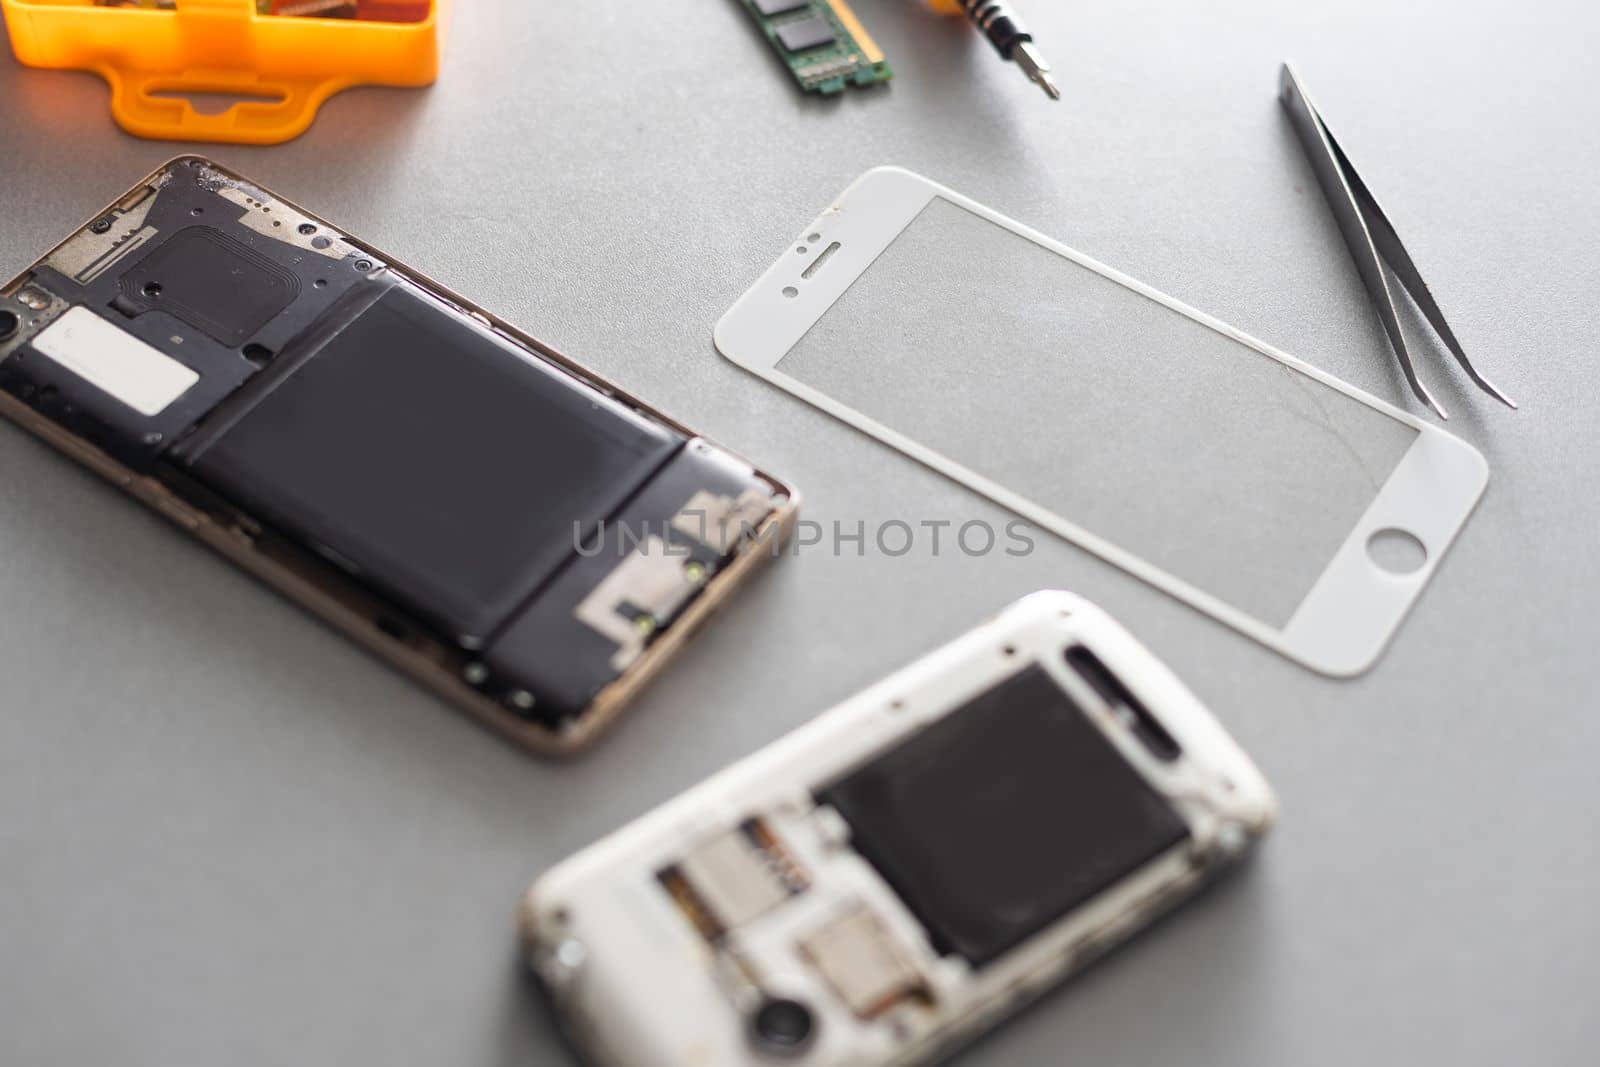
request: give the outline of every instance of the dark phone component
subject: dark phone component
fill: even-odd
[[[759,532],[776,505],[770,488],[745,465],[703,441],[694,440],[679,449],[644,488],[605,521],[598,524],[532,603],[483,647],[477,685],[501,693],[526,716],[555,724],[573,707],[584,707],[604,685],[622,673],[676,620],[712,578],[741,551],[771,551],[774,546]]]
[[[197,161],[169,166],[59,246],[35,270],[15,299],[28,302],[28,326],[9,342],[1,342],[0,358],[0,387],[82,440],[101,449],[136,472],[149,473],[162,454],[265,366],[288,341],[304,332],[350,290],[384,267],[337,236],[260,192]],[[58,357],[40,352],[34,340],[52,330],[60,316],[79,307],[141,343],[118,346],[141,355],[134,375],[119,374],[94,340],[57,336]],[[118,387],[153,373],[194,377],[192,386],[143,409]],[[86,363],[108,374],[85,376]]]
[[[119,278],[120,293],[111,305],[130,318],[159,309],[202,331],[215,340],[232,348],[241,345],[292,304],[299,294],[300,282],[292,271],[213,226],[198,225],[181,229]]]
[[[688,517],[701,514],[736,531],[759,525],[771,511],[771,488],[725,454],[633,412],[562,370],[529,357],[505,338],[393,278],[371,280],[331,336],[314,333],[314,351],[285,350],[282,379],[269,372],[243,411],[221,410],[180,452],[193,477],[374,588],[444,641],[472,655],[462,668],[463,679],[524,717],[558,728],[625,672],[739,549],[738,539],[700,538]]]
[[[250,568],[347,629],[371,618],[374,631],[357,635],[435,684],[442,674],[481,715],[504,707],[508,732],[533,740],[530,723],[577,742],[589,732],[567,729],[663,635],[744,547],[742,530],[760,528],[787,499],[747,465],[629,403],[395,271],[321,222],[201,159],[172,163],[73,236],[0,295],[0,387],[91,455],[108,454],[117,481],[192,528],[203,519]],[[620,528],[647,529],[672,558],[629,541]]]
[[[1120,723],[1131,731],[1154,756],[1164,762],[1174,762],[1183,752],[1175,738],[1123,681],[1086,645],[1072,645],[1065,653],[1066,660],[1108,705]]]
[[[817,794],[819,802],[832,806],[850,826],[853,847],[866,858],[925,927],[936,950],[982,968],[1189,837],[1188,825],[1168,800],[1154,790],[1044,670],[1035,664],[1016,674]]]
[[[576,528],[589,531],[631,496],[682,445],[682,437],[639,418],[550,366],[530,361],[504,339],[463,317],[447,315],[436,302],[408,285],[392,284],[235,416],[216,419],[181,451],[193,476],[277,527],[314,546],[464,647],[478,647],[572,555]]]

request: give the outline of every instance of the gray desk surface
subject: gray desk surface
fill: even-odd
[[[1486,498],[1384,662],[1353,683],[1319,679],[1067,545],[1044,543],[1026,559],[804,553],[768,573],[693,649],[604,747],[571,766],[533,762],[470,724],[17,430],[0,426],[0,1052],[6,1064],[517,1064],[562,1062],[515,962],[511,910],[538,870],[1034,588],[1067,586],[1112,609],[1212,705],[1280,787],[1285,818],[1254,869],[967,1053],[964,1062],[1278,1065],[1592,1063],[1600,984],[1595,685],[1597,370],[1600,94],[1592,75],[1600,15],[1591,3],[1356,0],[1026,4],[1068,98],[1052,107],[969,33],[902,0],[858,0],[899,73],[891,89],[825,104],[798,96],[731,0],[478,0],[459,4],[441,82],[429,92],[357,90],[332,100],[309,135],[285,147],[212,153],[471,295],[804,487],[813,520],[1004,517],[994,508],[746,375],[713,353],[710,325],[799,228],[858,172],[885,161],[920,169],[1391,400],[1405,395],[1381,331],[1273,95],[1278,61],[1295,57],[1484,370],[1524,404],[1511,414],[1429,372],[1496,473]],[[118,133],[93,75],[24,70],[0,56],[0,275],[8,276],[176,148]]]

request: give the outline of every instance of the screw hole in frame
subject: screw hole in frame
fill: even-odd
[[[799,290],[793,286],[787,286],[782,291],[783,295],[788,298],[796,298],[799,294]]]

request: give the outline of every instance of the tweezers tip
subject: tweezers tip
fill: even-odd
[[[1519,405],[1511,398],[1482,376],[1473,371],[1472,376],[1478,385],[1491,396],[1513,410],[1519,410]]]
[[[1478,378],[1478,382],[1486,393],[1514,411],[1520,410],[1514,400],[1501,392],[1496,386],[1492,386],[1482,378]]]

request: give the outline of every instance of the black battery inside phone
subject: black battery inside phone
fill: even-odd
[[[0,302],[17,323],[0,340],[0,387],[38,413],[274,551],[297,551],[315,562],[324,582],[346,585],[382,607],[380,623],[457,667],[463,680],[516,715],[558,728],[574,719],[664,632],[740,547],[727,532],[754,529],[772,512],[775,487],[750,467],[545,356],[263,191],[202,161],[174,164],[61,246]]]
[[[836,809],[850,825],[852,842],[926,927],[936,948],[982,968],[1190,836],[1188,826],[1170,802],[1154,790],[1046,671],[1035,665],[1024,669],[818,793],[818,799]]]

